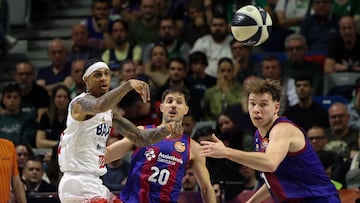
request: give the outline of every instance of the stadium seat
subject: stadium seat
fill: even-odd
[[[349,100],[353,99],[352,98],[352,94],[355,82],[355,81],[359,76],[360,78],[360,73],[348,72],[340,72],[338,73],[332,73],[324,75],[323,86],[323,95],[339,95],[343,96]]]
[[[338,95],[330,95],[328,96],[313,96],[313,101],[324,108],[325,110],[329,110],[328,109],[332,104],[336,102],[340,102],[348,105],[349,101],[346,97]]]

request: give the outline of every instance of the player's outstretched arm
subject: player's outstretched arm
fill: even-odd
[[[172,132],[178,132],[179,129],[183,127],[178,124],[179,123],[171,122],[166,124],[162,126],[160,126],[156,128],[144,129],[140,129],[124,117],[119,117],[113,120],[113,126],[120,134],[124,136],[137,146],[147,146],[155,143],[161,140]]]
[[[122,139],[117,141],[108,146],[107,145],[105,156],[105,164],[109,163],[116,160],[123,158],[129,151],[131,151],[134,145],[131,141],[126,138],[124,138]]]
[[[150,100],[149,92],[149,88],[148,84],[140,80],[133,79],[126,82],[120,86],[112,90],[97,98],[93,96],[89,95],[80,98],[76,101],[72,107],[73,114],[78,113],[84,115],[94,115],[101,112],[104,112],[114,107],[129,91],[133,89],[138,92],[141,96],[144,102]]]
[[[216,203],[216,199],[214,190],[211,184],[210,177],[209,173],[206,167],[206,163],[205,158],[200,156],[200,146],[198,143],[191,139],[191,158],[193,161],[193,168],[201,193],[202,199],[204,203]]]

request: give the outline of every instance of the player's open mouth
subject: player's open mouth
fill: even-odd
[[[169,111],[169,115],[176,115],[177,113],[178,112],[174,110],[170,110],[172,111]]]

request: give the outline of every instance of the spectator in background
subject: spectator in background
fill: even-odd
[[[36,122],[35,118],[31,113],[27,112],[21,112],[21,87],[17,84],[9,84],[3,88],[2,93],[1,101],[1,105],[4,109],[4,112],[0,114],[0,137],[5,138],[12,141],[16,145],[22,143],[28,143],[34,147],[35,145],[35,140]]]
[[[299,77],[295,79],[296,93],[298,97],[299,101],[296,105],[288,107],[283,114],[283,116],[287,117],[306,131],[312,126],[316,124],[326,128],[329,126],[328,119],[328,115],[325,109],[324,109],[319,105],[314,102],[312,97],[314,89],[313,88],[311,79],[305,76],[303,77]]]
[[[197,122],[196,118],[190,110],[185,116],[184,114],[183,122],[182,122],[184,130],[184,133],[190,136],[192,136],[194,128]]]
[[[198,192],[199,190],[197,182],[194,171],[193,170],[192,165],[192,161],[189,161],[186,166],[185,174],[183,178],[182,179],[182,191],[189,192]]]
[[[355,82],[354,91],[353,89],[354,95],[353,93],[354,97],[353,99],[347,106],[350,117],[349,120],[349,127],[357,130],[360,131],[360,121],[359,123],[360,117],[360,77],[358,77]]]
[[[189,58],[188,57],[188,54],[191,48],[187,43],[180,40],[180,37],[178,33],[179,31],[177,27],[174,19],[167,17],[165,17],[160,20],[160,24],[158,32],[158,37],[160,38],[156,41],[146,46],[143,53],[142,60],[145,64],[149,62],[151,57],[150,54],[152,47],[156,44],[160,43],[164,45],[167,49],[169,55],[169,59],[171,59],[177,57],[181,57],[185,59]]]
[[[324,127],[323,127],[319,125],[313,125],[307,130],[307,134],[310,141],[312,145],[316,152],[317,151],[324,150],[325,148],[325,146],[328,142],[328,137],[325,133]]]
[[[147,82],[148,78],[145,76],[144,75],[142,79],[140,76],[138,76],[136,72],[138,67],[137,68],[137,64],[132,60],[125,60],[120,64],[120,68],[118,70],[114,70],[111,79],[111,88],[114,88],[122,84],[130,79],[140,79]]]
[[[338,26],[339,16],[334,13],[332,13],[331,9],[333,0],[312,0],[312,8],[314,11],[314,13],[306,17],[300,26],[300,34],[306,38],[308,47],[310,51],[327,54],[326,53],[328,49],[329,45],[338,32]]]
[[[62,133],[66,126],[66,119],[68,111],[68,107],[70,100],[70,91],[66,86],[62,85],[58,85],[53,88],[51,95],[51,99],[50,110],[42,115],[36,133],[36,144],[37,148],[51,148],[58,145],[60,137]]]
[[[210,33],[210,26],[209,28],[210,21],[205,14],[205,9],[204,5],[203,0],[193,0],[189,2],[188,8],[189,22],[184,25],[183,35],[182,38],[191,46],[193,46],[195,42],[198,38],[200,38],[205,35]]]
[[[350,162],[350,166],[349,169],[346,174],[346,182],[347,188],[354,189],[359,189],[360,185],[359,176],[360,178],[360,151],[357,151]],[[360,148],[360,134],[359,134],[357,143],[359,148]]]
[[[265,57],[264,56],[261,66],[261,73],[263,78],[266,79],[279,80],[282,87],[282,95],[280,100],[280,104],[279,115],[283,114],[286,108],[296,105],[299,101],[298,95],[296,94],[295,81],[293,78],[286,77],[282,76],[282,69],[279,60],[274,56],[270,55]]]
[[[140,14],[136,21],[130,24],[130,41],[138,45],[143,49],[149,44],[157,40],[158,36],[159,24],[159,16],[160,18],[159,6],[158,1],[154,0],[141,0],[140,9]]]
[[[32,114],[36,117],[36,121],[39,122],[41,116],[44,112],[48,111],[50,100],[49,95],[45,88],[39,85],[35,81],[35,72],[31,62],[23,61],[16,64],[15,76],[14,77],[15,81],[20,85],[21,89],[22,100],[21,104],[21,108],[23,112],[27,112]]]
[[[333,179],[332,175],[334,170],[335,160],[332,153],[328,151],[320,150],[321,151],[317,151],[317,155],[318,155],[320,160],[324,167],[325,172],[330,178],[332,183],[333,183],[337,190],[339,190],[343,188],[343,184]]]
[[[175,58],[169,60],[168,65],[168,69],[167,67],[169,77],[165,84],[157,89],[156,93],[153,95],[152,99],[156,101],[161,101],[162,95],[165,91],[171,87],[181,87],[186,88],[190,96],[190,98],[188,102],[188,105],[193,114],[197,121],[198,121],[202,118],[203,112],[202,114],[201,101],[199,95],[196,89],[193,88],[193,84],[189,83],[186,79],[186,76],[188,72],[188,68],[187,63],[183,58],[179,57],[175,57]]]
[[[111,38],[109,32],[108,32],[111,25],[112,21],[110,18],[110,2],[107,0],[92,0],[91,8],[92,16],[89,16],[87,19],[82,21],[81,24],[85,25],[87,29],[88,33],[88,46],[96,48],[102,50],[112,47],[112,43]]]
[[[123,188],[126,182],[128,173],[129,173],[130,169],[130,163],[126,160],[122,158],[121,159],[115,160],[111,162],[106,164],[107,172],[106,174],[101,177],[102,180],[104,185],[108,187],[110,191],[114,192],[115,191],[121,191]],[[114,136],[108,138],[106,147],[117,141],[121,139],[123,139],[119,137]]]
[[[123,117],[124,117],[131,121],[134,125],[139,126],[155,125],[156,126],[160,124],[161,122],[161,114],[159,110],[158,106],[155,105],[154,101],[151,101],[143,102],[139,94],[134,91],[129,91],[118,104],[118,108],[119,107],[122,109],[123,113]],[[111,129],[114,130],[116,129]]]
[[[101,55],[101,51],[96,47],[92,47],[88,45],[88,41],[89,37],[87,28],[85,25],[78,23],[79,24],[75,24],[73,27],[72,26],[70,47],[68,51],[67,61],[71,63],[74,61],[79,59],[86,60],[93,58],[97,58]]]
[[[78,60],[73,61],[71,67],[70,77],[67,77],[67,79],[65,81],[66,86],[69,88],[71,98],[74,98],[81,93],[86,90],[86,86],[82,78],[83,71],[86,60],[80,59],[76,59]]]
[[[331,41],[327,54],[324,67],[324,73],[341,72],[360,72],[360,36],[357,32],[356,25],[353,17],[349,16],[343,16],[339,21],[339,27],[340,37],[336,38],[335,40]]]
[[[66,78],[70,76],[71,64],[67,62],[67,50],[63,40],[59,38],[55,38],[49,42],[47,51],[51,64],[45,67],[39,69],[37,75],[37,84],[44,87],[50,94],[52,89],[52,88],[60,83],[64,82]]]
[[[307,48],[306,39],[302,35],[298,34],[290,34],[285,40],[285,48],[288,59],[281,65],[282,69],[282,75],[286,77],[295,78],[302,75],[310,77],[312,81],[312,85],[314,89],[314,95],[322,95],[322,82],[323,84],[322,75],[322,67],[317,64],[313,62],[307,61],[305,59],[305,53],[307,52]]]
[[[257,175],[257,171],[251,168],[247,167],[243,165],[240,165],[239,168],[239,172],[244,178],[244,190],[257,190],[257,189],[260,185],[258,176]]]
[[[18,203],[27,203],[26,196],[24,186],[22,182],[19,174],[17,162],[16,157],[16,153],[14,145],[10,140],[0,138],[0,158],[1,156],[0,169],[1,173],[0,174],[1,179],[0,190],[0,201],[5,203],[9,202],[11,192],[13,192]]]
[[[219,181],[214,181],[212,184],[215,194],[216,198],[216,203],[224,203],[225,201],[225,196],[224,198],[225,193],[222,183]]]
[[[203,105],[203,101],[204,95],[206,90],[210,88],[216,84],[216,78],[209,76],[205,71],[206,67],[208,64],[207,58],[205,54],[203,52],[199,51],[195,51],[189,55],[189,68],[190,70],[187,76],[187,80],[192,84],[193,84],[194,89],[196,89],[199,94],[199,97],[201,100],[202,107]]]
[[[229,30],[226,18],[225,16],[214,15],[211,21],[210,28],[211,31],[210,34],[205,35],[198,39],[197,39],[190,52],[191,53],[196,51],[200,51],[206,54],[208,60],[208,64],[209,64],[205,70],[207,74],[215,78],[217,77],[217,72],[219,59],[226,57],[231,58],[232,56],[230,45],[231,39],[232,41],[232,37],[229,33]]]
[[[34,156],[36,157],[32,157],[26,162],[25,167],[23,173],[23,177],[27,190],[27,192],[31,194],[31,193],[50,192],[56,192],[57,188],[54,186],[48,183],[44,180],[42,178],[45,172],[43,166],[42,158]]]
[[[26,162],[29,158],[34,156],[34,152],[31,145],[27,143],[22,143],[24,144],[20,144],[16,145],[16,149],[17,161],[20,177],[22,174],[23,169],[25,166]]]
[[[106,50],[102,55],[102,60],[107,63],[112,71],[116,71],[120,68],[121,64],[124,60],[133,60],[136,64],[140,64],[142,51],[141,47],[129,42],[128,39],[129,27],[128,23],[121,19],[119,19],[114,21],[110,27],[111,38],[113,42],[114,46]]]
[[[206,90],[204,97],[204,108],[203,106],[204,118],[206,120],[215,120],[219,113],[224,110],[230,106],[241,103],[243,95],[243,88],[241,84],[234,79],[234,68],[233,63],[231,58],[224,57],[220,59],[218,63],[217,74],[217,84],[214,86]]]
[[[157,44],[152,48],[151,53],[151,59],[150,63],[146,64],[145,65],[144,69],[144,73],[148,78],[149,76],[149,84],[151,92],[153,95],[157,90],[158,88],[165,84],[169,77],[167,68],[169,59],[167,49],[164,45],[160,44]]]
[[[340,183],[345,185],[345,174],[348,169],[347,163],[343,161],[343,159],[342,155],[337,154],[336,151],[326,149],[325,147],[328,142],[328,137],[325,133],[325,129],[321,126],[317,125],[313,125],[315,126],[310,127],[307,132],[308,137],[313,147],[318,154],[324,154],[331,157],[331,163],[329,164],[322,164],[326,165],[325,170],[329,169],[327,170],[331,170],[332,171],[327,171],[330,176],[332,179],[337,181]],[[320,159],[321,161],[321,156]]]
[[[111,0],[111,9],[110,13],[113,15],[119,15],[122,20],[123,18],[126,22],[131,23],[132,23],[138,18],[140,10],[140,0]]]
[[[300,29],[300,25],[303,21],[308,14],[309,16],[311,9],[311,0],[292,1],[284,0],[278,0],[276,4],[275,11],[277,22],[280,27],[287,28],[295,32],[296,33],[298,33]]]
[[[349,118],[350,116],[348,112],[347,108],[345,104],[339,102],[335,102],[329,107],[328,112],[329,121],[330,127],[325,131],[328,136],[328,142],[325,147],[326,150],[332,150],[343,156],[344,161],[351,159],[358,150],[359,150],[357,142],[359,131],[349,127]]]
[[[240,42],[235,39],[233,39],[230,43],[232,56],[234,67],[234,74],[237,80],[241,83],[243,83],[246,78],[250,76],[256,75],[260,74],[255,70],[255,65],[251,58],[251,47],[247,46]]]

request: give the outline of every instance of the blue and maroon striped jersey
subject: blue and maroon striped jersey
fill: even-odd
[[[330,181],[330,178],[325,173],[323,166],[305,133],[303,132],[306,143],[304,148],[298,152],[288,153],[274,173],[266,172],[262,173],[261,175],[273,198],[277,202],[301,202],[302,199],[332,195],[337,194],[337,192],[334,186]],[[286,118],[280,117],[275,122],[265,137],[261,137],[259,131],[256,131],[255,136],[255,150],[259,152],[265,152],[269,139],[269,133],[276,124],[285,122],[293,125],[299,127]]]
[[[132,154],[131,165],[131,169],[125,186],[120,195],[121,200],[125,203],[160,203],[165,202],[169,203],[173,202],[177,202],[182,186],[182,179],[185,173],[187,163],[190,158],[190,137],[184,133],[182,136],[176,139],[170,139],[166,138],[155,144],[149,146],[137,148]]]

